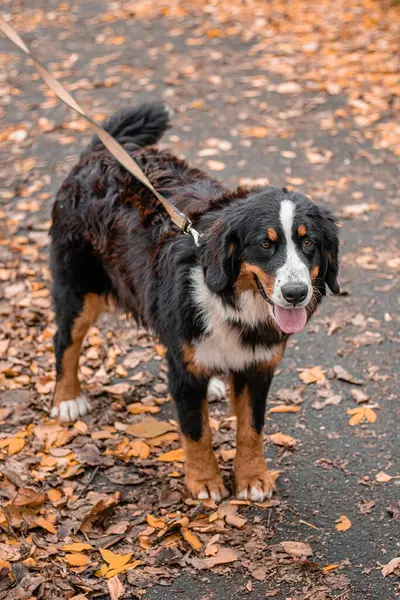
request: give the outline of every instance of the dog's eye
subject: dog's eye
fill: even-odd
[[[266,249],[270,249],[272,247],[272,243],[269,241],[267,240],[261,243],[262,248]]]
[[[309,248],[313,246],[314,242],[308,238],[306,238],[305,240],[304,238],[303,245],[308,248]]]

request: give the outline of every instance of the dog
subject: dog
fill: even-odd
[[[208,413],[208,396],[221,394],[220,383],[214,378],[220,374],[229,374],[231,399],[237,419],[237,449],[234,461],[235,489],[237,498],[261,501],[272,496],[276,484],[266,465],[263,450],[263,427],[267,396],[275,370],[282,358],[289,335],[302,330],[329,288],[338,294],[338,229],[330,210],[317,205],[302,194],[270,186],[237,189],[232,192],[201,170],[189,166],[185,161],[154,147],[169,125],[170,112],[163,103],[152,103],[120,111],[105,123],[104,128],[124,146],[158,191],[189,217],[202,236],[198,247],[192,237],[179,231],[156,198],[121,166],[95,136],[60,188],[53,207],[51,233],[52,292],[58,329],[54,339],[56,362],[56,384],[51,415],[63,421],[74,421],[89,410],[88,400],[82,395],[78,375],[78,362],[81,345],[88,330],[102,312],[108,309],[110,299],[138,323],[150,329],[166,347],[169,372],[169,390],[176,406],[184,446],[186,486],[194,498],[219,501],[228,495],[213,452]]]

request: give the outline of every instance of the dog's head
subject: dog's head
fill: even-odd
[[[290,333],[302,330],[309,316],[325,292],[325,283],[333,293],[339,293],[338,276],[338,242],[337,227],[329,209],[319,207],[303,195],[282,189],[267,187],[252,191],[246,198],[229,203],[223,208],[206,233],[205,248],[202,259],[206,284],[213,293],[217,294],[228,303],[234,306],[241,294],[250,290],[259,295],[270,305],[270,314],[283,332]]]

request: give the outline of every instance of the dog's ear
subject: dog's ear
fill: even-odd
[[[213,293],[224,295],[228,301],[233,292],[233,284],[237,275],[236,271],[237,263],[237,237],[233,231],[229,230],[223,221],[219,220],[213,224],[208,233],[201,262],[204,270],[206,284]]]
[[[326,208],[321,208],[322,222],[322,232],[323,236],[322,245],[323,267],[324,277],[326,283],[331,291],[336,294],[340,293],[340,288],[337,280],[339,269],[339,264],[338,260],[339,256],[339,249],[338,228],[331,211]]]

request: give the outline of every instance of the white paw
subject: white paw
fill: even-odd
[[[87,414],[90,410],[90,405],[88,400],[83,396],[79,396],[78,398],[71,400],[61,402],[58,406],[54,406],[51,410],[50,415],[52,418],[57,417],[60,422],[73,422],[77,420],[80,416]]]
[[[224,488],[222,491],[218,490],[202,491],[198,493],[197,498],[200,500],[210,499],[209,498],[218,503],[229,496],[229,493]]]
[[[254,502],[263,502],[264,500],[271,499],[273,495],[273,489],[263,488],[259,485],[255,485],[250,488],[249,492],[247,488],[241,490],[237,492],[236,497],[241,500],[250,500]]]
[[[210,379],[208,386],[208,401],[216,401],[220,400],[224,398],[226,394],[226,390],[225,385],[223,381],[214,377]]]

